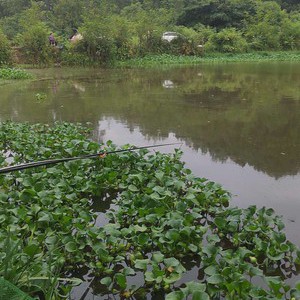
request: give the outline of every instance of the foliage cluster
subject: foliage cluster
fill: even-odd
[[[0,3],[0,25],[12,43],[24,48],[26,62],[44,64],[54,61],[73,65],[78,59],[71,60],[70,55],[84,57],[83,62],[91,61],[95,63],[109,63],[113,61],[141,57],[152,54],[199,55],[199,45],[204,46],[205,52],[237,53],[251,51],[258,51],[300,50],[300,9],[298,4],[291,1],[234,0],[194,1],[177,0],[167,1],[157,1],[153,0],[139,1],[80,0],[42,1],[14,1]],[[53,31],[62,51],[54,51],[47,43],[47,37]],[[175,31],[183,37],[170,42],[162,41],[162,34],[167,31]],[[76,28],[83,36],[83,40],[77,45],[73,45],[68,41]]]
[[[299,251],[296,246],[288,241],[283,231],[284,225],[272,209],[251,207],[244,209],[228,207],[230,195],[217,184],[194,176],[180,160],[181,153],[178,149],[171,155],[143,150],[107,155],[104,159],[75,161],[0,175],[0,201],[2,209],[0,215],[0,275],[33,296],[43,292],[47,299],[59,299],[68,294],[73,283],[78,283],[72,277],[75,272],[87,268],[103,286],[103,293],[119,294],[124,298],[144,298],[146,293],[151,293],[154,299],[158,293],[166,293],[166,299],[185,299],[189,294],[195,299],[247,299],[292,299],[299,296],[299,286],[291,287],[284,280],[296,273],[296,267],[299,263]],[[58,123],[53,126],[21,124],[6,122],[0,124],[0,165],[14,164],[53,157],[78,156],[85,154],[117,149],[110,141],[105,146],[87,140],[88,130],[78,124]],[[99,227],[93,206],[100,202],[112,207],[106,211],[107,224]],[[193,266],[199,269],[197,281],[179,284],[180,278]],[[141,275],[144,281],[138,285],[129,284]],[[265,282],[262,286],[256,283],[258,278]],[[186,262],[193,261],[192,266]]]
[[[6,65],[10,65],[12,61],[11,52],[9,41],[2,31],[0,29],[0,67]]]
[[[0,79],[8,79],[6,80],[14,79],[31,79],[32,77],[32,75],[24,70],[20,69],[10,68],[0,68]]]
[[[155,67],[165,65],[189,65],[198,64],[202,62],[207,62],[212,63],[217,62],[236,62],[271,61],[300,61],[300,53],[296,51],[285,52],[285,51],[272,52],[270,51],[262,51],[260,52],[236,53],[213,53],[207,54],[203,57],[195,56],[173,55],[169,54],[147,55],[142,58],[137,58],[129,59],[125,61],[119,61],[114,65],[121,67]]]

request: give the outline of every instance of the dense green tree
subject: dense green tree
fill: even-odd
[[[249,22],[247,26],[247,30],[246,35],[250,42],[252,47],[256,50],[276,50],[292,48],[296,48],[296,41],[293,41],[298,37],[297,28],[293,28],[293,22],[290,21],[287,13],[280,8],[279,4],[273,1],[262,2],[262,3],[258,5],[257,12],[255,15],[250,17]],[[283,37],[287,34],[286,38]]]
[[[240,0],[209,0],[205,1],[197,1],[199,2],[187,6],[181,16],[178,18],[177,23],[181,25],[189,26],[194,26],[199,23],[217,28],[218,29],[229,27],[235,27],[240,28],[243,24],[243,20],[249,15],[253,15],[255,12],[255,6],[256,2],[253,0],[246,1]]]
[[[299,0],[281,0],[280,3],[282,8],[287,10],[289,12],[294,10],[295,11],[300,11],[300,4]]]
[[[149,53],[156,53],[195,54],[195,45],[208,43],[204,46],[209,51],[238,52],[246,49],[259,50],[295,50],[300,49],[300,4],[298,0],[135,0],[0,0],[0,25],[4,33],[14,45],[22,45],[23,41],[21,37],[39,23],[43,25],[48,31],[46,37],[52,30],[62,43],[68,45],[68,39],[76,28],[84,32],[84,42],[69,49],[73,51],[78,51],[82,54],[97,60],[100,52],[102,57],[128,58]],[[184,38],[170,44],[163,43],[161,38],[164,31],[175,31],[182,34]],[[100,43],[99,35],[102,39]]]
[[[31,5],[31,1],[29,0],[0,0],[0,18],[2,17],[11,16],[19,13],[25,9],[30,7]]]
[[[51,27],[55,28],[57,32],[70,35],[74,29],[76,29],[82,24],[83,18],[82,16],[84,11],[84,2],[81,0],[60,0],[53,8],[53,15],[50,20],[51,20]]]
[[[208,51],[220,52],[231,53],[235,53],[244,52],[247,48],[247,43],[241,32],[238,31],[234,28],[226,28],[213,35],[211,35],[206,45],[207,52]]]

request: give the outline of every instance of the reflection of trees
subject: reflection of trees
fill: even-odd
[[[22,112],[22,119],[28,120],[37,114],[41,120],[50,121],[49,110],[55,111],[57,119],[82,122],[91,121],[96,125],[103,116],[112,117],[127,124],[129,128],[139,127],[144,135],[152,138],[165,137],[171,132],[197,149],[211,154],[214,159],[223,161],[229,158],[241,165],[248,164],[275,177],[299,173],[300,165],[300,107],[299,90],[300,76],[297,65],[285,64],[235,64],[219,66],[199,66],[192,68],[157,70],[107,70],[95,75],[95,71],[81,75],[84,80],[71,79],[60,81],[55,94],[51,90],[51,83],[46,81],[39,84],[35,83],[26,91],[25,101],[15,103],[10,109]],[[34,104],[27,93],[33,94],[40,90],[49,93],[47,101],[38,105]],[[167,89],[161,84],[167,79],[174,83],[174,88]],[[81,89],[74,88],[74,82],[80,83]],[[1,106],[7,105],[6,100],[1,100]]]

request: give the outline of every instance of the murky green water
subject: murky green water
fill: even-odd
[[[94,137],[100,141],[112,140],[119,145],[127,143],[138,145],[144,145],[165,142],[182,142],[183,158],[195,174],[218,182],[233,193],[232,204],[244,207],[254,204],[261,206],[273,207],[279,215],[283,215],[289,239],[300,246],[300,166],[300,63],[237,63],[233,64],[210,65],[152,70],[56,69],[46,70],[33,70],[39,79],[32,82],[20,82],[0,85],[0,121],[11,119],[17,121],[42,122],[64,121],[81,122],[90,122],[94,129]],[[172,147],[167,147],[162,151],[172,151]]]

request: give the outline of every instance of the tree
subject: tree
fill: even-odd
[[[189,27],[194,26],[199,23],[210,26],[220,29],[227,27],[232,27],[241,28],[243,24],[243,20],[249,15],[253,15],[255,12],[255,8],[256,0],[243,1],[245,0],[208,0],[206,1],[199,1],[195,4],[187,6],[183,13],[177,20],[177,24],[187,26]]]
[[[0,18],[3,17],[12,16],[19,13],[25,9],[29,8],[31,5],[31,0],[0,0]]]
[[[288,20],[288,16],[286,12],[282,11],[280,5],[273,1],[266,2],[262,2],[258,4],[257,13],[253,16],[249,18],[246,31],[246,36],[251,45],[253,49],[258,50],[278,50],[282,48],[281,45],[282,25],[287,18]]]
[[[55,29],[60,32],[67,35],[71,34],[73,30],[79,28],[83,21],[83,17],[84,7],[82,0],[61,0],[53,7],[53,22],[55,25]]]

